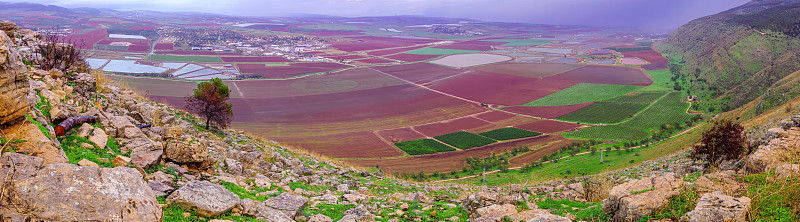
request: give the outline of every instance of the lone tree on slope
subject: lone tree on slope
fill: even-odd
[[[210,129],[211,122],[215,124],[220,128],[225,128],[230,124],[233,114],[232,109],[232,105],[226,102],[229,98],[230,94],[230,90],[219,78],[215,78],[207,82],[200,82],[192,95],[186,98],[187,103],[186,108],[191,112],[198,114],[206,119],[206,129]]]
[[[702,133],[702,138],[699,144],[694,147],[694,151],[690,155],[691,157],[697,159],[703,159],[716,164],[723,160],[729,160],[738,158],[749,153],[750,149],[745,135],[743,126],[729,119],[718,119],[711,122],[711,128]]]

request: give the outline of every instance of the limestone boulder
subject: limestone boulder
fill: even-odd
[[[164,154],[166,158],[174,162],[182,164],[202,164],[209,160],[209,153],[208,146],[203,142],[197,139],[190,137],[176,141],[168,141]]]
[[[266,206],[279,210],[289,217],[293,218],[305,207],[309,200],[309,199],[303,196],[294,194],[286,193],[282,193],[275,197],[269,199],[263,202]]]
[[[294,220],[281,211],[273,208],[269,206],[262,202],[258,202],[250,199],[242,199],[239,206],[242,210],[242,213],[248,215],[255,217],[258,220],[263,220],[277,222],[293,222]]]
[[[15,138],[26,142],[19,144],[17,152],[22,153],[26,153],[32,156],[43,158],[46,163],[50,163],[59,162],[64,163],[68,162],[67,157],[63,150],[58,147],[41,131],[37,125],[29,122],[25,122],[23,123],[17,124],[4,129],[5,136],[8,138]]]
[[[520,212],[515,214],[508,217],[511,221],[516,221],[537,222],[572,222],[569,218],[551,214],[549,211],[541,209],[534,209]]]
[[[125,146],[125,150],[131,150],[130,160],[133,165],[140,168],[147,169],[157,165],[160,161],[163,155],[164,151],[164,147],[162,143],[153,141],[149,139],[136,139],[134,140],[130,140]]]
[[[211,217],[217,216],[230,210],[238,204],[239,200],[238,196],[221,185],[212,183],[207,181],[192,181],[181,187],[173,192],[167,197],[167,201],[171,204],[175,204],[185,210],[189,210],[196,211],[200,216]]]
[[[612,215],[612,221],[636,221],[647,215],[649,215],[655,210],[665,205],[674,196],[678,195],[684,185],[683,181],[671,174],[664,174],[662,175],[656,175],[640,179],[627,182],[612,188],[607,199],[603,200],[603,211],[607,214]]]
[[[513,215],[517,213],[516,207],[511,204],[495,205],[491,205],[486,207],[478,208],[476,211],[476,217],[475,222],[491,222],[502,221],[504,217]]]
[[[0,208],[0,216],[6,213],[26,215],[33,220],[66,221],[162,221],[162,208],[158,203],[153,192],[144,181],[141,174],[135,169],[122,167],[112,168],[82,167],[66,163],[47,163],[41,158],[14,153],[4,153],[0,159],[0,180],[8,182],[6,193],[8,198],[0,199],[0,205],[7,206],[19,206],[14,208]]]
[[[722,191],[724,194],[729,195],[742,194],[745,190],[745,186],[736,179],[733,174],[736,172],[730,171],[723,172],[716,172],[704,175],[700,177],[695,181],[694,185],[697,191],[701,193],[704,193],[716,191]]]
[[[734,198],[734,197],[725,195],[721,192],[717,191],[716,192],[704,194],[700,199],[694,210],[681,217],[680,221],[685,222],[725,221],[734,222],[742,222],[746,221],[746,216],[751,206],[751,199],[747,197]]]
[[[4,33],[0,33],[0,125],[5,125],[12,124],[24,119],[25,114],[29,111],[29,104],[26,97],[30,90],[27,74],[27,70],[25,66],[21,61],[19,53],[14,49],[12,40]]]
[[[91,142],[100,149],[104,149],[105,148],[107,144],[108,138],[107,134],[102,129],[98,128],[94,128],[91,134],[88,139]]]

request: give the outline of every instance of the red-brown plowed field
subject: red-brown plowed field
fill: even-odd
[[[497,143],[485,146],[461,151],[441,153],[430,155],[416,156],[404,158],[390,159],[362,160],[352,160],[348,162],[357,166],[366,167],[374,167],[377,165],[383,170],[389,173],[400,172],[417,172],[422,171],[426,173],[431,173],[435,171],[442,172],[448,172],[451,170],[457,170],[466,165],[466,157],[474,157],[483,158],[496,153],[502,153],[519,146],[524,146],[535,147],[560,141],[567,140],[559,135],[545,135],[536,137],[502,143]],[[531,152],[542,152],[537,150]],[[550,154],[551,150],[545,154]],[[557,147],[551,149],[557,149]]]
[[[404,153],[396,148],[387,144],[379,139],[377,136],[370,132],[356,132],[351,133],[296,139],[287,139],[278,142],[294,147],[307,150],[311,152],[334,158],[368,158],[395,157],[404,155]]]
[[[160,51],[156,54],[175,55],[238,55],[240,54],[232,53],[223,53],[211,51],[193,50],[189,51],[181,50],[174,50],[170,51]]]
[[[651,79],[641,70],[637,69],[623,67],[607,66],[587,66],[580,68],[545,78],[546,79],[583,82],[584,83],[614,84],[623,85],[638,85],[647,86],[653,83]]]
[[[81,35],[74,34],[66,37],[64,40],[67,42],[75,44],[78,48],[85,49],[93,49],[94,44],[99,41],[109,36],[105,29],[96,29],[85,34]]]
[[[487,125],[492,125],[492,123],[478,119],[474,117],[464,117],[466,118],[461,118],[448,122],[447,124],[455,128],[456,128],[467,131],[466,130],[484,127]]]
[[[174,44],[172,43],[157,43],[154,49],[157,50],[173,50],[174,48]]]
[[[386,130],[377,131],[378,135],[379,135],[387,141],[394,143],[407,141],[421,139],[426,138],[425,136],[410,129],[407,127],[405,128]]]
[[[430,88],[460,97],[483,103],[511,106],[524,104],[558,91],[569,87],[577,83],[573,81],[528,78],[524,77],[484,72],[472,72],[435,82],[430,84]]]
[[[412,85],[407,84],[371,89],[304,96],[269,98],[231,98],[235,113],[233,121],[245,125],[268,138],[273,138],[278,141],[282,138],[298,138],[351,132],[370,131],[377,129],[389,129],[440,121],[478,113],[486,111],[478,105],[432,92]]]
[[[584,65],[557,63],[501,63],[497,64],[492,64],[474,67],[468,69],[480,71],[520,76],[527,77],[542,78],[584,67]]]
[[[396,62],[392,60],[391,60],[376,58],[369,58],[371,59],[367,59],[355,60],[357,61],[370,64],[376,64],[389,63]]]
[[[393,54],[400,53],[413,50],[428,47],[426,46],[415,46],[411,47],[407,47],[403,48],[391,49],[381,50],[368,52],[367,54],[373,56],[381,56]]]
[[[127,51],[130,52],[145,52],[150,50],[150,45],[138,44],[134,44],[129,46]]]
[[[289,62],[291,61],[282,57],[272,56],[268,56],[266,57],[221,57],[224,62],[248,62],[259,63],[280,62]]]
[[[557,121],[547,120],[543,120],[532,123],[524,124],[515,126],[515,127],[536,132],[545,133],[553,133],[558,132],[571,131],[579,127],[579,125],[571,123]]]
[[[324,56],[324,57],[337,60],[349,60],[363,58],[365,57],[358,55],[339,55],[337,56]]]
[[[446,123],[431,123],[433,124],[428,124],[419,126],[415,126],[412,128],[422,133],[427,136],[432,137],[461,131],[461,130],[450,125]]]
[[[363,35],[362,31],[348,31],[330,30],[320,30],[316,31],[310,32],[308,34],[315,36],[336,36],[355,35]]]
[[[135,26],[133,27],[125,29],[128,30],[152,30],[158,28],[154,26]]]
[[[487,51],[492,49],[492,46],[495,46],[505,44],[502,42],[494,42],[480,41],[474,40],[476,41],[470,41],[457,43],[449,45],[438,46],[433,48],[447,49],[466,50],[468,50]]]
[[[349,52],[358,51],[374,50],[379,49],[391,48],[415,45],[428,43],[437,41],[438,40],[424,39],[398,38],[393,37],[367,36],[361,36],[357,37],[347,37],[355,41],[334,43],[333,42],[332,46],[340,50]]]
[[[414,63],[412,64],[397,65],[389,66],[374,67],[372,68],[382,72],[387,73],[401,79],[417,83],[424,83],[443,78],[459,74],[465,71],[427,63]]]
[[[475,116],[480,119],[492,122],[496,122],[514,117],[516,116],[513,114],[508,113],[499,111],[492,111],[487,113],[486,113]]]
[[[441,56],[439,55],[427,55],[407,54],[394,54],[396,55],[385,56],[385,58],[387,58],[408,62],[414,62],[427,60],[432,59],[439,57]]]
[[[310,73],[326,72],[349,67],[349,66],[333,63],[293,63],[286,66],[266,66],[263,64],[239,64],[237,65],[242,73],[257,73],[266,78],[288,78]]]
[[[260,80],[234,81],[235,85],[230,88],[240,89],[245,97],[252,98],[265,98],[288,97],[323,94],[339,92],[370,89],[406,84],[404,81],[385,75],[377,71],[365,68],[357,68],[324,75],[312,76],[296,79],[275,81],[271,80]],[[233,97],[238,94],[232,93]]]
[[[643,69],[648,70],[657,70],[664,69],[668,68],[669,61],[665,57],[659,53],[653,50],[644,50],[646,51],[641,51],[621,52],[626,57],[637,57],[642,59],[651,63],[647,65],[642,66]]]
[[[531,107],[517,106],[504,108],[503,110],[520,114],[531,116],[539,117],[543,118],[554,119],[559,117],[576,111],[580,109],[590,105],[594,103],[593,101],[589,103],[578,104],[572,105],[562,106],[540,107]]]

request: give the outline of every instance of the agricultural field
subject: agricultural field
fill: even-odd
[[[418,155],[438,153],[444,152],[455,151],[455,149],[446,145],[440,143],[435,140],[431,139],[418,139],[420,140],[415,140],[396,143],[394,145],[410,155]]]
[[[493,23],[461,25],[490,35],[463,36],[428,32],[426,27],[413,28],[415,21],[368,23],[346,23],[348,19],[326,22],[312,18],[301,21],[286,21],[279,25],[262,25],[270,22],[257,19],[246,24],[236,25],[191,21],[173,18],[141,23],[108,18],[86,22],[69,37],[84,38],[91,44],[86,48],[107,48],[91,51],[90,66],[112,72],[135,69],[140,73],[159,73],[160,78],[141,78],[118,76],[113,77],[154,100],[182,107],[198,80],[221,77],[231,90],[234,113],[232,128],[247,131],[295,148],[357,165],[373,167],[379,165],[388,172],[450,171],[464,166],[466,157],[483,157],[522,146],[530,147],[531,151],[515,158],[512,164],[523,165],[579,138],[610,138],[602,135],[619,131],[630,137],[647,137],[650,130],[629,126],[627,122],[650,121],[648,127],[662,127],[656,119],[637,120],[655,114],[648,111],[668,112],[683,104],[661,104],[659,98],[671,90],[670,73],[662,70],[644,72],[638,67],[615,65],[619,54],[603,48],[631,44],[629,39],[602,31],[555,27],[507,30]],[[236,38],[271,38],[284,34],[263,51],[242,52],[234,45],[218,45],[210,49],[194,50],[192,45],[157,36],[164,31],[164,27],[199,29],[213,28]],[[299,46],[304,42],[282,42],[288,39],[302,39],[325,44],[319,47]],[[627,58],[638,57],[654,65],[643,52],[631,51],[621,53]],[[584,123],[618,123],[607,128],[590,127]],[[156,54],[148,57],[149,46],[154,46]],[[593,136],[584,136],[591,131],[602,131]],[[644,107],[658,100],[649,110]],[[624,53],[640,53],[635,57]],[[281,51],[267,51],[278,47]]]
[[[571,105],[599,101],[618,97],[634,91],[643,87],[635,85],[616,85],[606,84],[584,83],[580,83],[573,86],[525,104],[522,106],[558,106]]]
[[[635,141],[646,139],[650,134],[650,130],[664,127],[670,125],[682,124],[690,120],[691,116],[685,112],[689,109],[689,104],[682,101],[683,93],[679,92],[672,92],[665,95],[649,107],[634,117],[624,122],[614,125],[598,126],[582,129],[578,131],[564,133],[563,135],[567,137],[574,138],[612,140]]]
[[[530,131],[512,127],[507,128],[503,128],[486,132],[480,133],[479,135],[500,141],[508,140],[517,139],[536,136],[541,135],[541,133],[535,132]]]
[[[172,61],[193,62],[223,62],[223,60],[219,57],[194,56],[185,56],[163,55],[151,55],[150,58],[151,60],[162,61]]]
[[[497,142],[497,141],[486,137],[466,132],[460,131],[462,132],[457,132],[438,136],[434,137],[438,140],[455,147],[461,149],[468,149],[482,146],[490,144]]]

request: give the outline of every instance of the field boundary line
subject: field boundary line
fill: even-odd
[[[243,94],[242,90],[239,88],[235,81],[234,80],[233,84],[235,88],[236,88],[239,93],[239,94],[243,99],[245,96]]]

